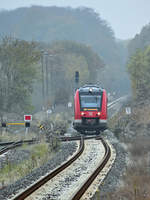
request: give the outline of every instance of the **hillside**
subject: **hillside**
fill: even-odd
[[[117,138],[119,143],[123,144],[127,153],[127,161],[124,174],[122,175],[121,180],[122,184],[118,184],[118,188],[112,192],[110,194],[109,198],[113,200],[120,199],[134,199],[139,200],[150,199],[150,192],[149,188],[150,182],[149,183],[150,177],[149,170],[150,164],[149,160],[150,146],[149,142],[150,130],[150,82],[149,84],[150,76],[150,24],[149,24],[143,28],[140,33],[135,36],[128,44],[129,52],[128,71],[130,75],[131,81],[132,90],[132,94],[131,98],[114,117],[109,120],[109,127]],[[126,107],[131,107],[131,113],[129,114],[126,113]]]
[[[63,41],[67,40],[81,43],[91,47],[97,53],[107,66],[104,75],[100,73],[99,77],[99,81],[103,83],[103,86],[110,90],[114,90],[121,91],[121,87],[123,87],[125,91],[128,87],[128,80],[125,68],[126,57],[123,46],[120,43],[116,42],[113,31],[106,21],[101,18],[95,11],[89,8],[81,8],[73,9],[69,7],[65,8],[59,7],[49,7],[33,6],[29,8],[20,8],[15,10],[9,11],[0,11],[0,32],[1,36],[10,35],[20,39],[38,41],[48,43],[55,41]]]
[[[98,14],[93,11],[92,9],[86,8],[70,9],[72,8],[47,7],[42,7],[34,6],[30,8],[21,8],[11,11],[4,11],[0,13],[0,28],[1,26],[0,34],[4,34],[6,35],[10,34],[15,36],[15,37],[27,40],[33,40],[40,41],[49,42],[57,40],[75,40],[75,41],[88,44],[94,47],[95,50],[106,60],[108,60],[108,55],[111,62],[113,60],[117,53],[116,45],[113,32],[106,22],[100,18]]]
[[[129,54],[132,55],[134,54],[137,49],[141,49],[144,50],[144,48],[148,46],[149,44],[150,46],[150,24],[146,24],[148,25],[144,26],[139,34],[135,34],[137,35],[130,41],[128,46]]]

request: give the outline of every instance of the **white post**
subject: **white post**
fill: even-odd
[[[28,133],[28,127],[26,127],[25,131],[25,135],[29,134]]]

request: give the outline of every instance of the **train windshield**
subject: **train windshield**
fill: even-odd
[[[99,108],[100,110],[101,102],[101,98],[103,98],[99,95],[80,95],[81,108]]]

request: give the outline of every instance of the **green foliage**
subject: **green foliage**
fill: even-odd
[[[30,109],[31,108],[30,101],[31,94],[33,91],[33,83],[37,76],[37,63],[40,57],[40,55],[37,49],[37,45],[33,42],[29,42],[23,41],[9,37],[6,37],[1,40],[0,49],[0,64],[1,68],[0,79],[0,108],[2,111],[11,112],[18,112],[26,110],[26,111]]]
[[[77,56],[73,54],[71,55],[72,54],[67,54],[65,57],[64,65],[66,73],[65,74],[65,78],[69,80],[70,81],[74,80],[75,71],[79,71],[80,77],[81,82],[85,82],[89,76],[88,65],[86,61],[85,57],[81,56]]]
[[[71,68],[70,78],[71,78],[75,75],[72,72],[79,70],[80,74],[80,79],[84,81],[84,76],[88,76],[86,78],[87,80],[90,79],[90,81],[94,81],[96,79],[96,75],[95,70],[100,70],[104,67],[104,63],[103,62],[98,55],[98,54],[93,51],[91,47],[84,44],[70,41],[62,41],[60,42],[56,42],[51,45],[50,46],[51,51],[53,51],[57,56],[58,54],[60,55],[61,63],[65,63],[63,64],[67,69],[67,70]],[[83,77],[82,75],[83,72]]]
[[[79,71],[80,77],[80,81],[79,85],[82,85],[89,82],[95,83],[97,79],[97,70],[101,71],[104,67],[104,65],[102,61],[96,53],[92,51],[92,49],[83,44],[78,43],[69,41],[64,41],[60,42],[56,42],[48,46],[48,54],[52,56],[48,56],[48,72],[50,76],[49,80],[49,84],[51,99],[55,99],[53,101],[54,104],[67,104],[69,100],[73,94],[73,92],[75,85],[74,77],[75,75],[75,71]]]
[[[130,41],[128,45],[129,55],[132,56],[130,59],[128,67],[128,70],[130,74],[131,80],[132,85],[133,95],[135,98],[140,100],[141,98],[144,100],[143,96],[145,96],[147,100],[150,94],[149,90],[150,88],[149,79],[150,81],[150,67],[149,69],[150,61],[149,57],[150,55],[150,46],[149,48],[150,42],[150,24],[149,24],[145,26],[144,26],[141,31],[140,34],[138,34]]]
[[[149,83],[150,77],[150,46],[143,51],[139,49],[130,59],[128,66],[128,70],[131,78],[133,93],[134,98],[138,100],[145,100],[149,98],[150,94],[150,81]]]

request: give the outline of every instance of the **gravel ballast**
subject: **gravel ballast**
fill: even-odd
[[[121,144],[117,138],[115,138],[114,134],[108,130],[106,130],[102,135],[102,137],[107,138],[111,144],[112,144],[116,151],[116,159],[112,167],[107,176],[104,180],[102,185],[100,185],[99,190],[99,195],[94,195],[92,198],[92,200],[97,200],[97,196],[101,196],[100,197],[101,200],[105,200],[108,198],[108,194],[115,191],[119,186],[120,184],[121,178],[124,172],[127,165],[126,161],[127,155],[126,149],[125,148],[123,144]]]
[[[86,180],[89,175],[95,170],[96,166],[98,166],[103,157],[105,153],[105,150],[103,145],[101,141],[92,139],[90,140],[86,140],[85,143],[85,147],[84,151],[80,157],[76,160],[68,168],[63,171],[58,175],[49,181],[30,196],[29,195],[29,199],[38,200],[50,200],[48,199],[57,200],[69,200],[73,198],[73,195]]]
[[[54,169],[62,163],[67,160],[67,158],[73,154],[76,150],[77,148],[77,144],[74,142],[65,142],[67,143],[62,143],[60,148],[59,150],[54,157],[45,164],[39,168],[36,169],[32,171],[33,172],[29,174],[23,178],[8,186],[0,190],[0,199],[2,199],[4,200],[12,198],[12,196],[18,193],[18,191],[19,191],[26,188],[26,187],[30,185],[37,180],[42,176],[43,176],[50,171]],[[18,158],[14,156],[19,154],[14,154],[13,160]],[[11,159],[12,159],[11,155],[10,158]],[[15,150],[18,151],[20,150]]]
[[[2,168],[7,164],[9,163],[7,162],[11,162],[13,164],[20,164],[18,163],[22,162],[22,160],[26,160],[28,159],[30,155],[30,151],[29,150],[25,150],[21,149],[19,150],[13,149],[11,150],[10,150],[3,155],[0,156],[0,169]]]
[[[20,180],[19,180],[13,184],[8,186],[7,187],[0,190],[0,199],[4,200],[9,198],[13,195],[11,194],[15,194],[20,190],[25,188],[31,184],[42,176],[44,176],[48,171],[52,170],[58,166],[63,162],[71,155],[76,151],[77,146],[75,142],[70,142],[66,143],[62,143],[60,150],[56,153],[56,156],[41,167],[35,170],[30,174]],[[107,139],[108,139],[115,149],[117,154],[115,163],[114,163],[112,168],[107,176],[104,180],[103,184],[100,187],[100,199],[104,200],[107,199],[107,194],[114,191],[119,185],[121,178],[122,175],[125,169],[126,163],[126,158],[127,154],[125,149],[123,145],[115,138],[114,134],[107,130],[101,136]],[[24,159],[28,157],[28,152],[20,150],[15,150],[15,153],[8,153],[10,160],[21,160],[18,158],[22,158]],[[96,195],[91,199],[93,200],[97,200],[97,195]]]

